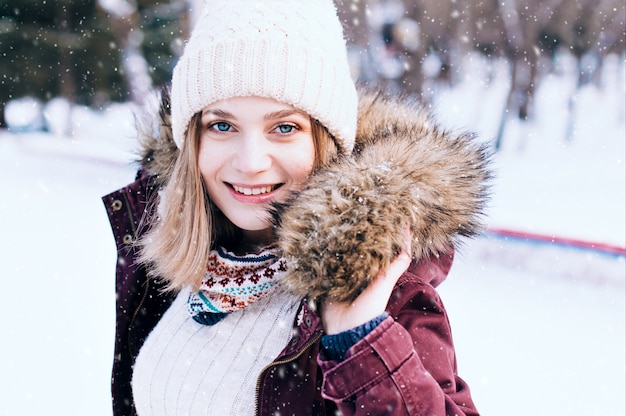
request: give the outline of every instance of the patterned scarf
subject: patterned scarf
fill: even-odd
[[[199,290],[190,294],[188,301],[188,310],[194,320],[205,325],[213,325],[231,312],[242,309],[253,303],[269,293],[286,273],[286,261],[278,255],[277,247],[267,247],[258,253],[239,256],[220,247],[210,252],[206,271]]]

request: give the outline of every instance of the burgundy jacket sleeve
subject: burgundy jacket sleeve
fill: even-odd
[[[448,272],[452,257],[442,256],[439,260],[422,262],[412,265],[399,280],[387,308],[390,316],[364,338],[348,350],[345,359],[340,362],[324,360],[322,356],[317,357],[324,376],[322,395],[336,403],[343,415],[422,415],[426,416],[445,415],[477,415],[468,387],[458,376],[455,355],[448,318],[441,300],[432,283],[438,284]]]

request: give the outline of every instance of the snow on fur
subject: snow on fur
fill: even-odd
[[[313,175],[304,189],[294,194],[288,202],[274,206],[279,243],[289,263],[289,271],[285,281],[292,290],[304,296],[326,298],[343,302],[353,300],[398,254],[403,247],[403,228],[409,225],[412,236],[412,254],[416,260],[426,256],[436,256],[458,245],[458,236],[474,236],[481,227],[480,220],[487,198],[489,173],[487,152],[470,133],[454,134],[441,129],[426,112],[410,100],[365,92],[360,101],[357,145],[352,156],[339,159]]]

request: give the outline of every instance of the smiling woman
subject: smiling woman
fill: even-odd
[[[116,353],[113,370],[114,414],[164,415],[195,414],[246,415],[295,414],[299,415],[370,414],[419,415],[476,415],[468,387],[458,375],[447,315],[434,287],[447,276],[458,235],[471,236],[478,230],[489,177],[486,152],[469,133],[453,136],[441,128],[414,103],[377,92],[363,92],[359,99],[350,71],[341,25],[332,0],[269,0],[252,5],[246,0],[213,0],[201,13],[172,78],[171,97],[164,91],[159,117],[160,135],[143,140],[142,168],[135,182],[105,198],[118,244]]]

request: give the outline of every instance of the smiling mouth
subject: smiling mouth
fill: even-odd
[[[251,188],[238,186],[236,185],[231,185],[234,190],[238,193],[244,195],[260,195],[269,193],[281,186],[280,183],[279,185],[267,186]]]

